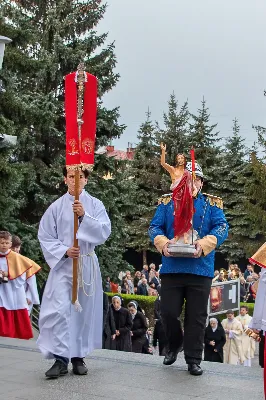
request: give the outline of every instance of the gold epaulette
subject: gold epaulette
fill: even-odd
[[[158,200],[158,205],[162,204],[166,205],[170,202],[172,198],[172,194],[168,194],[164,195],[160,198]]]
[[[221,198],[217,196],[212,195],[205,193],[202,194],[205,195],[208,199],[209,202],[211,206],[216,206],[221,209],[223,209],[223,202],[222,198]]]

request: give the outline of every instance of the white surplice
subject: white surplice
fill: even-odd
[[[252,320],[250,324],[249,325],[250,328],[259,330],[266,331],[266,268],[262,268],[261,271],[260,276],[257,293],[256,292],[256,297],[253,314]]]
[[[66,252],[73,244],[74,219],[72,206],[75,198],[67,193],[52,204],[44,214],[40,223],[38,235],[45,259],[51,268],[45,289],[42,301],[39,322],[40,333],[37,343],[40,349],[46,358],[53,358],[55,354],[67,358],[78,357],[82,358],[97,348],[102,348],[103,294],[101,275],[97,257],[94,251],[95,246],[103,244],[109,236],[111,231],[111,224],[104,206],[101,201],[93,197],[83,190],[79,199],[85,210],[85,214],[79,226],[77,236],[79,243],[81,255],[89,255],[82,258],[83,262],[83,271],[84,291],[81,287],[78,292],[78,299],[82,307],[82,312],[77,312],[71,302],[72,288],[72,273],[73,259],[63,257]],[[87,285],[94,281],[92,285]]]
[[[6,309],[11,311],[23,309],[27,309],[28,307],[27,303],[24,289],[24,285],[26,281],[26,273],[25,273],[13,280],[9,280],[8,283],[2,283],[0,286],[0,306]],[[0,270],[7,272],[8,270],[7,259],[4,257],[0,257]],[[8,253],[0,253],[3,254],[9,254]]]
[[[251,366],[251,358],[254,358],[255,348],[255,340],[250,337],[244,332],[243,333],[241,338],[242,342],[242,348],[244,360],[244,365],[247,366]],[[244,316],[239,315],[235,318],[242,324],[243,330],[244,331],[248,328],[250,323],[252,323],[252,317],[247,314]]]
[[[30,315],[34,304],[37,305],[41,304],[40,303],[39,296],[38,292],[36,279],[36,275],[34,273],[34,275],[27,279],[27,280],[24,287],[25,291],[26,299],[30,300],[31,304],[28,305],[28,307],[29,315]]]

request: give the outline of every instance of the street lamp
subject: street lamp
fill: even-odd
[[[0,133],[0,148],[12,146],[16,145],[17,139],[17,137]],[[5,45],[13,41],[9,38],[4,36],[0,36],[0,71],[2,68],[3,61],[5,49]],[[0,78],[0,94],[5,92],[5,90],[3,87],[2,81]]]

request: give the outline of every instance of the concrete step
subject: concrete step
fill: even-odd
[[[204,374],[200,377],[194,377],[188,374],[186,365],[181,354],[174,365],[167,367],[162,365],[162,357],[149,355],[102,350],[96,350],[86,360],[89,371],[86,377],[77,377],[71,373],[55,381],[47,381],[44,377],[45,370],[53,363],[43,359],[37,349],[35,340],[26,341],[4,338],[0,338],[0,398],[7,400],[15,399],[40,400],[45,399],[54,400],[100,400],[135,400],[139,398],[145,398],[153,400],[187,400],[191,399],[204,400],[264,400],[262,369],[258,367],[247,368],[240,366],[232,366],[223,364],[203,362]]]

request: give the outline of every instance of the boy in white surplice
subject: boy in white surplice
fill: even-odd
[[[46,373],[47,378],[56,378],[67,373],[69,360],[71,359],[74,374],[81,375],[87,374],[87,367],[82,359],[95,349],[102,347],[102,330],[103,308],[102,281],[97,257],[94,251],[96,246],[104,243],[109,236],[111,231],[110,221],[102,202],[88,194],[84,189],[87,182],[88,174],[86,170],[80,172],[80,192],[79,201],[74,201],[74,184],[75,172],[64,168],[65,183],[68,187],[68,192],[63,196],[51,204],[41,219],[38,235],[44,256],[51,269],[49,275],[43,296],[39,321],[40,334],[37,343],[41,351],[46,358],[55,358],[55,363]],[[80,313],[71,302],[72,284],[72,272],[73,258],[80,258],[78,301],[83,309]],[[73,247],[73,239],[74,223],[73,212],[79,216],[79,225],[77,236],[79,243],[79,248]]]

